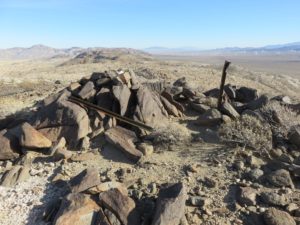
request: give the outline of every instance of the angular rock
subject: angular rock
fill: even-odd
[[[281,102],[285,104],[291,104],[292,103],[290,97],[288,96],[282,95],[278,95],[280,96],[276,96],[271,99],[272,100],[280,101]]]
[[[195,196],[191,196],[190,198],[189,196],[188,202],[191,206],[204,207],[205,207],[211,204],[212,203],[211,199],[205,197]]]
[[[296,225],[296,223],[292,216],[291,216],[286,212],[273,208],[269,208],[264,214],[264,220],[267,225]]]
[[[83,171],[71,179],[69,183],[70,183],[70,186],[73,193],[77,193],[82,192],[92,187],[96,186],[101,183],[100,178],[100,176],[97,170],[93,168],[89,168],[84,170]]]
[[[162,96],[167,99],[170,103],[176,107],[179,112],[183,112],[184,111],[184,107],[178,102],[175,100],[174,99],[172,95],[166,91],[164,91],[161,93],[161,97]]]
[[[61,148],[57,149],[53,155],[53,157],[55,160],[68,159],[72,158],[72,157],[74,153],[75,152],[70,151],[65,148]]]
[[[277,194],[278,193],[272,192],[262,192],[260,195],[260,196],[264,203],[275,206],[285,206],[288,202],[286,196]]]
[[[187,82],[185,77],[184,77],[177,79],[173,84],[173,86],[176,86],[183,87]]]
[[[289,142],[295,145],[300,148],[300,126],[294,126],[289,133],[288,139],[289,137]]]
[[[242,87],[236,90],[236,97],[237,101],[242,102],[249,102],[254,100],[258,98],[257,90],[252,88],[244,87]]]
[[[259,109],[266,105],[269,101],[269,98],[265,95],[260,96],[258,99],[256,99],[250,102],[243,106],[247,109],[252,110],[254,110]]]
[[[114,100],[112,93],[111,94],[110,89],[106,88],[101,88],[101,90],[97,93],[96,97],[97,105],[106,109],[111,110],[112,110],[112,104]]]
[[[192,102],[190,104],[191,108],[198,112],[202,114],[209,110],[210,109],[212,109],[208,106],[203,104],[199,104]]]
[[[229,102],[225,101],[221,106],[221,107],[220,111],[225,114],[232,118],[232,119],[236,119],[240,116],[239,114]]]
[[[135,202],[129,197],[123,194],[117,189],[110,189],[109,191],[103,192],[99,194],[100,201],[103,206],[113,212],[121,222],[124,225],[140,225],[140,216],[136,208],[135,207]]]
[[[224,90],[229,98],[233,100],[237,97],[236,96],[235,87],[234,87],[229,84],[228,84],[224,86]]]
[[[18,157],[21,151],[21,147],[20,147],[18,139],[14,136],[8,133],[7,130],[3,130],[1,131],[0,132],[0,160],[3,160],[14,159]]]
[[[256,205],[256,198],[257,194],[256,190],[250,187],[240,187],[239,191],[238,200],[241,205],[253,206]]]
[[[222,114],[216,109],[210,109],[203,114],[199,116],[199,117],[195,122],[196,124],[206,126],[212,126],[220,124],[222,120]]]
[[[92,81],[88,81],[82,88],[79,92],[78,95],[79,97],[83,99],[87,99],[87,100],[93,97],[96,93],[95,87],[93,82]]]
[[[55,152],[59,149],[63,149],[66,145],[66,141],[64,137],[62,137],[57,141],[55,142],[51,148],[50,147],[49,154],[51,155],[55,154]]]
[[[35,129],[29,124],[27,123],[23,123],[20,127],[20,131],[19,142],[22,147],[30,149],[38,149],[49,148],[52,146],[52,142],[42,134]]]
[[[93,221],[97,214],[97,213],[100,209],[99,205],[93,200],[91,198],[89,195],[78,193],[72,193],[67,196],[62,202],[59,210],[54,220],[53,224],[56,225],[88,225],[92,224]]]
[[[170,186],[166,188],[164,188],[159,191],[158,198],[156,204],[156,208],[151,225],[172,225],[179,224],[180,221],[184,214],[185,207],[185,203],[187,199],[186,189],[182,183],[178,183]]]
[[[123,85],[119,86],[113,86],[112,91],[114,96],[117,100],[119,102],[120,108],[120,115],[124,116],[126,113],[127,112],[129,103],[130,103],[131,93],[129,89],[126,85]]]
[[[180,115],[176,107],[170,103],[167,99],[162,96],[160,96],[160,99],[165,108],[169,115],[172,115],[176,117],[179,117]]]
[[[29,174],[30,167],[26,165],[25,166],[17,165],[10,170],[5,173],[1,180],[1,184],[2,186],[11,187],[20,182],[24,181],[28,179],[30,175]]]
[[[134,116],[134,119],[143,122],[148,125],[155,126],[159,126],[166,119],[160,106],[159,105],[159,100],[160,99],[156,100],[154,94],[150,92],[147,88],[144,88],[140,87],[137,92],[137,105]]]
[[[109,221],[109,220],[105,214],[104,213],[102,209],[100,207],[100,209],[97,214],[96,219],[94,221],[93,225],[112,225]]]
[[[268,179],[269,183],[277,187],[289,187],[293,188],[294,186],[293,182],[290,175],[289,171],[288,171],[284,169],[280,169],[270,173],[267,177],[267,181]]]
[[[142,157],[142,153],[138,150],[136,148],[134,144],[134,142],[137,138],[134,132],[131,131],[121,127],[117,126],[106,131],[105,133],[105,137],[107,141],[113,145],[114,145],[119,149],[130,159],[134,161],[137,161]]]

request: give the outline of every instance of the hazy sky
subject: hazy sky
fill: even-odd
[[[210,48],[234,46],[260,46],[270,44],[284,43],[300,41],[300,0],[294,0],[184,0],[0,0],[0,48],[5,48],[17,46],[26,47],[36,44],[43,44],[55,47],[69,47],[73,46],[88,47],[98,46],[109,47],[128,47],[141,48],[154,46],[175,47],[185,47],[190,46],[202,48]]]

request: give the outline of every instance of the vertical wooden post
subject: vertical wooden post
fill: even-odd
[[[223,68],[221,82],[220,87],[220,91],[218,101],[218,109],[220,110],[222,104],[222,100],[224,89],[225,82],[226,78],[227,72],[226,72],[231,62],[230,62],[226,60],[225,61]]]

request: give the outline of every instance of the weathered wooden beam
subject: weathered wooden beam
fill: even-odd
[[[225,61],[223,68],[221,82],[220,87],[220,91],[218,101],[218,109],[220,110],[222,104],[222,100],[224,89],[225,82],[227,73],[227,70],[231,62],[230,62],[226,60]]]
[[[82,104],[87,107],[92,109],[100,111],[107,115],[115,118],[120,121],[124,122],[133,126],[138,127],[144,130],[151,131],[155,130],[151,127],[145,124],[128,118],[120,115],[116,113],[99,106],[91,103],[89,102],[73,96],[71,96],[70,98],[69,96],[69,101],[74,102],[72,103]]]

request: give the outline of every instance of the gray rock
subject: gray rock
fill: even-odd
[[[151,225],[172,225],[179,224],[181,219],[182,218],[184,214],[185,204],[187,197],[186,190],[183,184],[182,183],[178,183],[165,188],[164,188],[160,190],[156,204],[156,208]]]
[[[228,84],[224,86],[224,90],[227,95],[230,99],[235,99],[236,97],[236,95],[235,88],[229,84]]]
[[[183,87],[187,82],[185,77],[184,77],[177,79],[173,84],[173,86]]]
[[[294,126],[289,133],[289,141],[293,144],[300,148],[300,126]]]
[[[83,171],[71,179],[69,183],[70,183],[70,186],[73,193],[77,193],[82,192],[92,187],[96,186],[101,183],[100,179],[100,175],[96,169],[89,168],[84,170]]]
[[[262,192],[260,195],[261,198],[264,203],[275,206],[283,206],[287,204],[288,202],[287,198],[283,195],[280,195],[274,192]]]
[[[83,99],[87,99],[87,100],[93,97],[96,93],[95,87],[93,82],[92,81],[88,81],[79,92],[78,95],[79,97]]]
[[[113,214],[110,210],[106,209],[105,208],[104,213],[108,219],[110,223],[110,225],[121,225],[121,223],[114,213]]]
[[[296,225],[296,223],[292,216],[291,216],[286,212],[273,208],[269,208],[264,214],[264,220],[267,225]]]
[[[284,153],[282,154],[278,157],[278,160],[285,163],[292,164],[292,163],[294,160],[294,158],[288,154]]]
[[[247,109],[254,110],[259,109],[266,105],[269,101],[269,98],[265,95],[260,96],[258,99],[257,99],[250,102],[244,106]]]
[[[190,106],[191,108],[196,111],[202,114],[209,110],[210,109],[212,109],[208,106],[203,104],[200,104],[192,102],[191,101]]]
[[[252,169],[248,174],[249,178],[253,181],[256,181],[260,179],[264,174],[263,170],[256,168],[254,169]]]
[[[11,187],[15,185],[20,182],[24,181],[28,179],[30,175],[29,174],[30,166],[26,165],[22,166],[21,165],[17,165],[13,167],[11,169],[5,173],[1,180],[1,184],[2,186]]]
[[[1,145],[0,152],[0,160],[3,160],[14,159],[18,157],[21,151],[21,148],[19,144],[18,138],[12,135],[6,130],[2,130],[1,132],[0,130],[0,147]]]
[[[239,114],[229,102],[225,101],[221,106],[221,107],[220,111],[225,114],[229,116],[229,117],[233,119],[237,119],[240,115]]]
[[[204,126],[212,126],[220,124],[222,120],[222,114],[216,109],[210,109],[203,114],[199,116],[199,117],[195,122],[196,124]]]
[[[194,206],[201,207],[205,207],[211,204],[212,202],[212,200],[206,197],[192,196],[191,195],[188,199],[188,201],[189,205]]]
[[[272,172],[267,176],[267,181],[268,179],[269,183],[277,187],[289,187],[294,188],[294,185],[290,175],[289,171],[288,171],[284,169],[279,169],[279,170]]]
[[[244,102],[249,102],[257,99],[258,97],[257,90],[252,88],[244,87],[242,87],[236,90],[236,97],[237,101]]]
[[[130,106],[131,93],[130,89],[125,85],[121,85],[119,86],[113,86],[112,91],[115,98],[118,102],[120,107],[120,115],[124,116],[126,113],[128,109],[129,104]]]
[[[179,117],[180,115],[180,114],[177,108],[172,104],[165,98],[162,96],[160,96],[160,99],[165,108],[169,115],[174,115],[172,116]]]

